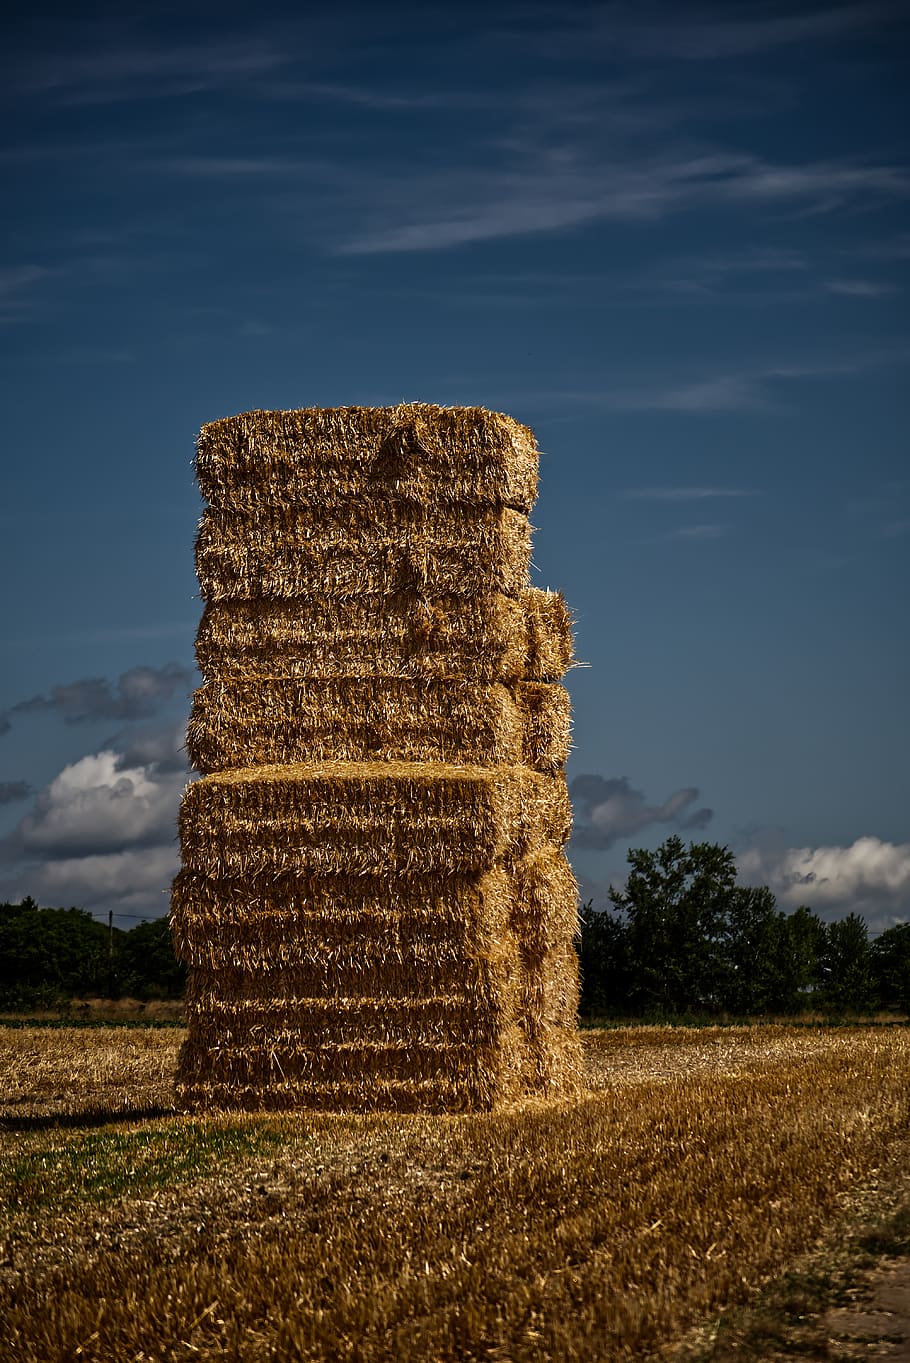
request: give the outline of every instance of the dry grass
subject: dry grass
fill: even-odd
[[[165,1071],[175,1063],[179,1032],[1,1032],[6,1123],[15,1130],[0,1156],[0,1186],[7,1189],[0,1359],[47,1363],[65,1359],[459,1359],[641,1359],[669,1350],[687,1329],[732,1303],[745,1300],[840,1218],[909,1135],[910,1033],[901,1028],[628,1029],[585,1034],[592,1090],[576,1103],[526,1103],[500,1113],[449,1117],[295,1115],[192,1119],[176,1115],[131,1125],[116,1123],[128,1091],[137,1109],[166,1099]],[[86,1131],[22,1130],[54,1109],[96,1120],[108,1093],[112,1118],[104,1150],[113,1198],[107,1197]],[[9,1166],[20,1170],[21,1194],[9,1196]]]

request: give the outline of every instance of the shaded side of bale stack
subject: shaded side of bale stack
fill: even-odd
[[[579,1085],[580,1055],[575,1026],[577,888],[563,852],[571,817],[563,770],[569,744],[569,698],[559,681],[572,657],[571,623],[562,597],[529,587],[530,509],[536,492],[537,452],[532,433],[509,418],[481,410],[407,406],[249,413],[204,427],[197,446],[197,480],[209,502],[197,539],[197,569],[206,606],[196,643],[204,684],[195,694],[188,734],[190,758],[203,776],[185,792],[179,825],[183,866],[172,893],[172,929],[177,952],[190,966],[186,1039],[177,1086],[187,1104],[451,1111],[489,1108],[528,1094],[568,1094]]]

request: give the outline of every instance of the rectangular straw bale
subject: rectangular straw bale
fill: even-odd
[[[533,1093],[545,1098],[565,1099],[581,1093],[586,1085],[584,1058],[576,1023],[560,1027],[548,1026],[539,1028],[528,1041],[524,1062],[527,1088]]]
[[[492,956],[500,942],[511,933],[515,878],[500,868],[475,876],[413,876],[403,880],[353,875],[315,877],[290,874],[265,878],[216,878],[183,869],[172,884],[171,927],[175,951],[190,966],[221,967],[239,965],[262,970],[306,964],[332,971],[340,958],[354,958],[366,943],[382,943],[385,959],[407,962],[418,952],[449,962]]]
[[[429,404],[411,403],[382,408],[314,408],[291,411],[251,411],[204,425],[197,440],[196,473],[201,492],[212,504],[252,509],[264,500],[318,507],[345,499],[392,496],[434,507],[452,501],[507,505],[528,513],[537,494],[538,454],[533,432],[508,416],[478,408],[447,408]]]
[[[408,590],[467,597],[497,591],[515,597],[528,583],[532,531],[526,516],[509,508],[444,507],[430,514],[391,503],[379,519],[374,508],[357,503],[341,511],[330,510],[316,520],[278,506],[245,518],[232,509],[204,511],[196,542],[196,567],[202,595],[208,601],[265,597],[389,595]]]
[[[510,925],[521,943],[523,954],[530,963],[539,960],[555,949],[561,950],[573,944],[579,934],[578,886],[570,865],[563,851],[552,845],[546,844],[532,850],[527,857],[516,863],[513,873],[513,893]]]
[[[261,1044],[266,1037],[279,1051],[288,1044],[315,1046],[358,1042],[387,1044],[405,1037],[418,1044],[493,1044],[506,1024],[517,1017],[517,992],[513,993],[506,1008],[487,995],[456,993],[422,997],[284,997],[280,992],[273,999],[236,1001],[207,993],[187,997],[186,1018],[197,1044],[212,1048],[220,1042],[229,1045]]]
[[[361,1045],[324,1047],[318,1052],[303,1048],[286,1056],[273,1049],[235,1048],[217,1044],[211,1047],[188,1036],[181,1049],[177,1076],[177,1099],[188,1107],[258,1109],[319,1108],[338,1111],[428,1111],[451,1112],[492,1109],[519,1096],[524,1086],[520,1067],[528,1045],[520,1026],[507,1028],[494,1046],[389,1047]]]
[[[560,594],[526,588],[514,599],[495,592],[471,598],[448,596],[428,598],[411,591],[396,595],[331,598],[322,595],[292,599],[224,600],[206,605],[196,638],[196,656],[202,676],[213,681],[239,675],[302,677],[459,677],[481,681],[558,681],[573,663],[572,617]]]
[[[379,875],[469,874],[485,870],[504,860],[515,861],[546,839],[562,845],[570,833],[571,813],[564,776],[536,773],[523,766],[484,767],[421,763],[341,763],[256,767],[214,773],[189,784],[182,800],[179,823],[183,866],[213,877],[292,873]]]
[[[579,996],[578,956],[572,945],[568,945],[553,950],[536,960],[529,969],[526,961],[521,978],[522,1014],[531,1032],[543,1026],[572,1027],[576,1026]]]
[[[320,1083],[344,1081],[362,1077],[390,1080],[423,1081],[445,1079],[470,1085],[483,1070],[494,1070],[499,1062],[499,1038],[491,1044],[467,1044],[447,1040],[437,1043],[417,1043],[408,1036],[386,1043],[360,1040],[320,1046],[303,1045],[291,1036],[283,1038],[264,1036],[258,1045],[247,1038],[244,1044],[218,1042],[210,1053],[206,1076],[211,1081],[231,1077],[238,1083],[267,1086],[274,1079],[299,1080]]]
[[[463,934],[461,941],[454,931],[434,942],[430,937],[414,943],[395,934],[399,924],[391,924],[387,937],[380,929],[371,936],[332,940],[330,924],[325,920],[321,929],[314,929],[312,949],[306,950],[306,939],[301,940],[296,957],[286,963],[223,961],[190,969],[186,1002],[194,1014],[204,1013],[209,1003],[230,1004],[252,1016],[258,1010],[279,1000],[283,1006],[301,1000],[344,998],[357,999],[424,999],[457,995],[473,1007],[485,1007],[500,1013],[516,1006],[517,990],[525,979],[518,942],[508,928],[482,952],[473,951],[472,933]]]
[[[187,749],[192,766],[204,773],[248,765],[336,761],[427,761],[481,765],[522,764],[553,773],[564,765],[569,749],[570,700],[564,688],[555,684],[517,683],[511,689],[500,683],[479,683],[460,679],[418,680],[407,678],[313,679],[252,677],[209,682],[195,692],[187,732]]]

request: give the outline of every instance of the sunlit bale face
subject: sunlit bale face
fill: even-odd
[[[577,886],[562,852],[572,821],[563,768],[569,750],[570,698],[558,681],[572,662],[572,623],[561,596],[529,587],[531,528],[527,517],[536,495],[537,453],[532,432],[498,413],[412,404],[396,408],[256,412],[214,423],[199,435],[196,474],[209,503],[200,524],[195,557],[205,609],[196,641],[204,682],[194,698],[187,739],[191,760],[204,777],[187,788],[179,817],[183,870],[173,885],[172,920],[175,948],[190,967],[187,1040],[181,1055],[177,1090],[186,1103],[430,1110],[488,1109],[532,1093],[571,1094],[580,1084],[577,1008]]]

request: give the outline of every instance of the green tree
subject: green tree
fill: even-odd
[[[845,918],[828,924],[825,929],[825,942],[822,963],[822,982],[824,1003],[836,1012],[868,1013],[873,1011],[877,1003],[872,951],[864,918],[852,912]]]
[[[76,908],[40,908],[30,896],[21,902],[0,905],[0,1006],[7,1008],[26,1007],[50,1003],[76,995],[106,992],[108,983],[109,935],[107,926],[95,921],[87,911]]]
[[[871,944],[873,974],[881,1003],[886,1007],[910,1014],[910,923],[903,923],[883,931]]]
[[[580,933],[578,948],[581,983],[580,1012],[587,1016],[609,1016],[625,1012],[628,1006],[629,978],[624,923],[614,915],[606,911],[595,910],[591,900],[580,908]]]
[[[737,875],[733,855],[728,848],[708,843],[684,845],[680,838],[672,835],[657,850],[631,849],[627,855],[631,870],[624,890],[610,889],[610,899],[625,919],[625,940],[630,981],[629,1002],[634,1010],[646,1015],[675,1015],[692,1010],[714,1010],[723,1003],[728,965],[728,913]]]
[[[165,917],[140,923],[123,935],[118,944],[116,967],[119,988],[122,993],[137,998],[163,997],[172,998],[181,996],[186,980],[186,967],[176,959],[172,945],[169,919]]]

